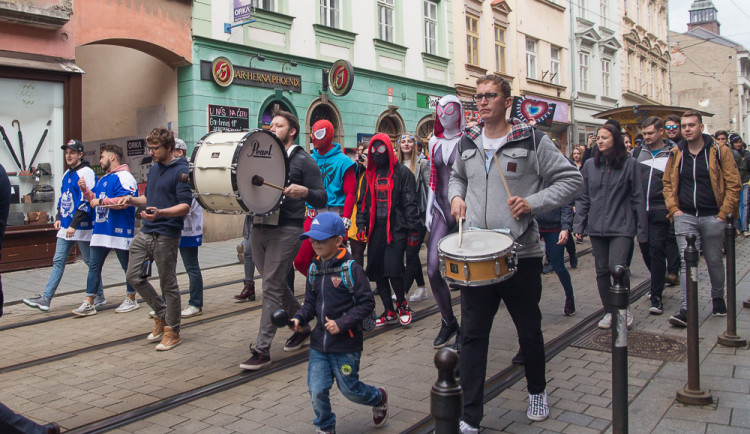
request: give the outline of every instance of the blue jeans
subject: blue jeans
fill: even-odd
[[[194,247],[179,247],[179,251],[187,274],[189,278],[189,305],[202,308],[203,304],[203,280],[198,258],[198,246]]]
[[[573,298],[574,294],[571,278],[569,273],[565,266],[564,259],[565,245],[558,245],[560,231],[555,232],[540,232],[540,235],[545,241],[546,254],[552,268],[557,275],[563,287],[566,297]]]
[[[74,244],[77,243],[79,249],[85,263],[90,267],[89,242],[85,241],[73,241],[62,238],[57,238],[55,253],[53,259],[53,267],[47,284],[44,290],[43,295],[46,299],[51,300],[57,289],[62,278],[67,258]],[[96,291],[96,295],[103,295],[103,287],[101,281]]]
[[[364,384],[359,379],[360,352],[342,353],[328,353],[320,352],[311,348],[308,367],[308,385],[313,407],[316,417],[313,424],[322,430],[331,431],[335,429],[335,415],[331,409],[329,393],[335,377],[339,390],[346,398],[355,403],[370,406],[376,406],[382,401],[382,395],[378,388]]]
[[[738,221],[736,222],[736,226],[739,230],[743,232],[747,231],[748,225],[748,190],[750,187],[748,184],[743,184],[742,187],[739,200],[739,212]]]
[[[19,414],[17,414],[1,403],[0,404],[0,432],[7,433],[42,434],[47,432],[47,428]]]
[[[111,249],[107,247],[90,246],[90,256],[89,271],[87,279],[86,297],[92,297],[96,295],[95,288],[101,288],[102,284],[102,267]],[[126,250],[114,249],[123,271],[127,271],[129,252]],[[127,294],[135,294],[135,289],[128,283],[126,283],[126,290]]]

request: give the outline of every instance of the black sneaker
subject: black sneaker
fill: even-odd
[[[649,310],[649,313],[655,315],[661,315],[663,312],[663,305],[661,300],[659,297],[653,296],[655,297],[651,297],[651,306]]]
[[[239,365],[240,368],[246,370],[259,370],[271,364],[270,355],[261,353],[251,348],[251,357]]]
[[[461,331],[460,326],[457,331],[456,336],[454,343],[452,347],[453,350],[460,354],[462,349],[461,335]]]
[[[573,297],[566,297],[564,308],[564,315],[567,316],[572,316],[576,314],[576,310],[575,306],[574,299]]]
[[[287,352],[295,351],[300,349],[305,342],[310,338],[311,332],[309,328],[300,332],[294,332],[292,336],[287,340],[283,349]]]
[[[715,316],[719,316],[723,317],[727,315],[727,310],[725,302],[723,298],[713,298],[713,305],[712,314]]]
[[[680,309],[680,311],[669,318],[669,323],[674,326],[681,327],[687,327],[687,314],[685,309]]]
[[[519,365],[523,365],[524,363],[524,357],[520,349],[519,349],[518,353],[514,356],[512,360],[512,364]]]
[[[441,327],[438,335],[433,343],[433,348],[438,349],[443,348],[448,342],[458,331],[459,326],[456,318],[455,317],[449,322],[444,319],[441,320]]]
[[[570,256],[569,260],[570,266],[572,269],[576,269],[578,266],[578,260],[577,256]]]

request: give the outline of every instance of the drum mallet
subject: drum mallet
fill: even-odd
[[[290,321],[288,313],[284,309],[279,309],[274,311],[271,316],[271,320],[272,324],[278,328],[280,328],[293,325],[291,321]]]
[[[256,186],[260,186],[265,185],[279,190],[284,191],[284,187],[279,186],[265,181],[263,177],[259,175],[253,175],[251,179],[251,184]]]
[[[497,167],[501,178],[505,188],[508,198],[512,198],[511,193],[506,179],[502,169],[500,165],[500,163],[496,153],[493,156]],[[514,219],[519,220],[517,217]]]

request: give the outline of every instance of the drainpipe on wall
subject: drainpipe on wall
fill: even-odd
[[[571,74],[571,97],[570,112],[572,127],[570,130],[568,142],[570,146],[576,144],[575,139],[577,132],[577,124],[575,116],[575,102],[577,97],[576,92],[576,63],[575,59],[577,58],[575,44],[575,18],[573,12],[574,9],[572,0],[569,0],[570,32]]]
[[[673,71],[672,71],[671,46],[672,46],[671,41],[670,27],[669,16],[669,12],[668,9],[666,14],[667,20],[667,37],[668,49],[670,54],[669,65],[669,96],[670,96],[669,101],[669,105],[672,106],[674,105],[673,98],[672,75]]]

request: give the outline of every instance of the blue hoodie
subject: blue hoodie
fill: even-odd
[[[324,155],[320,155],[316,149],[313,150],[312,156],[320,169],[322,179],[327,195],[327,207],[344,207],[346,197],[343,190],[343,183],[344,175],[348,169],[354,166],[355,162],[343,153],[340,144],[334,142],[332,148]],[[312,208],[309,204],[305,204],[308,208]]]
[[[190,206],[193,198],[189,185],[178,180],[179,174],[188,173],[188,161],[184,158],[176,158],[167,164],[156,163],[150,168],[145,193],[147,200],[146,206],[160,209],[169,208],[179,204],[186,204]],[[184,222],[184,217],[158,217],[153,221],[143,220],[142,233],[157,233],[171,237],[180,238]]]

